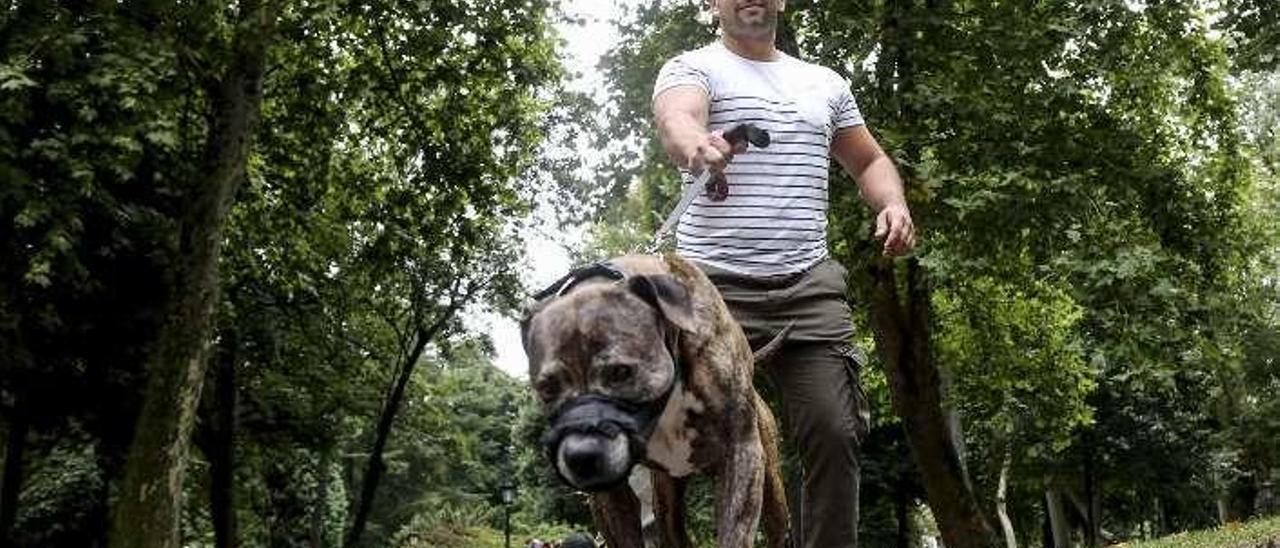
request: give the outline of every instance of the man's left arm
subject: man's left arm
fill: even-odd
[[[832,144],[832,154],[848,174],[856,180],[862,197],[877,213],[875,238],[883,240],[883,254],[890,256],[897,256],[909,252],[915,245],[915,230],[905,198],[903,184],[892,160],[881,148],[864,124],[839,130],[836,134]]]

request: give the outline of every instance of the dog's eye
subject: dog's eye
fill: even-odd
[[[604,379],[607,384],[620,384],[628,382],[632,378],[634,370],[631,366],[627,365],[615,364],[607,367],[604,373]]]
[[[535,389],[540,399],[541,399],[545,402],[554,399],[558,393],[560,388],[558,379],[550,377],[536,383]]]

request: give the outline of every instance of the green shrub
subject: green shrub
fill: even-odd
[[[1131,548],[1269,548],[1280,547],[1280,516],[1243,523],[1232,523],[1216,529],[1180,533],[1155,540],[1122,545]]]
[[[495,511],[492,507],[480,504],[462,504],[458,505],[442,505],[416,515],[392,537],[390,545],[399,548],[502,548],[504,539],[502,532],[496,531],[488,525]]]
[[[486,527],[464,527],[444,526],[422,531],[411,531],[402,535],[398,534],[393,545],[399,548],[504,548],[504,538],[502,533]]]
[[[513,523],[512,546],[525,546],[531,538],[537,538],[543,541],[559,541],[573,533],[584,529],[561,523],[551,524],[520,524],[518,527]]]

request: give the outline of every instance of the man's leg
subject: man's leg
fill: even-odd
[[[805,548],[855,548],[857,535],[859,480],[858,446],[866,430],[866,401],[858,383],[852,348],[842,343],[813,342],[789,344],[769,370],[772,381],[781,398],[785,428],[800,457],[803,478],[799,522],[793,526]]]

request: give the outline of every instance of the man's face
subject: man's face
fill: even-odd
[[[785,4],[785,0],[712,0],[713,9],[720,20],[721,26],[726,33],[736,38],[754,39],[767,38],[776,31],[778,16]]]

